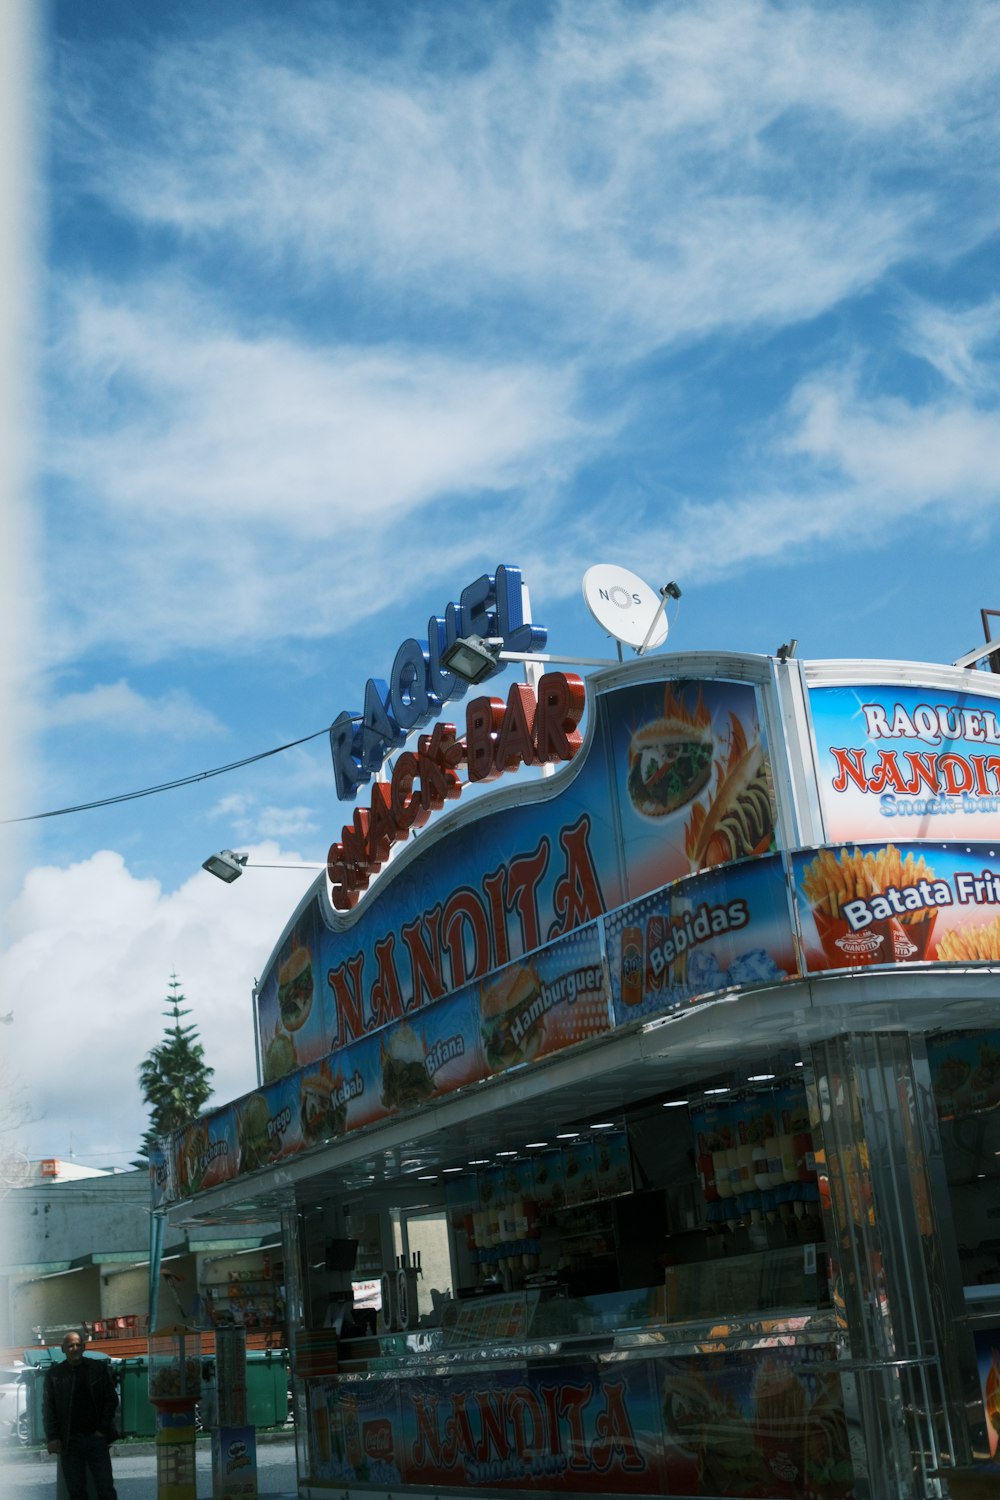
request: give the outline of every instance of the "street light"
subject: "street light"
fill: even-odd
[[[278,865],[250,862],[249,855],[227,850],[209,856],[202,864],[202,868],[228,884],[238,880],[247,866],[253,869],[271,869],[316,870],[325,869],[326,865],[314,863],[287,863]]]
[[[208,857],[203,863],[202,868],[226,883],[233,883],[241,876],[249,858],[248,854],[237,854],[227,849]]]

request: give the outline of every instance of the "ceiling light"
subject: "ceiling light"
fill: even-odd
[[[753,1075],[748,1075],[747,1081],[753,1082],[758,1081],[769,1081],[774,1079],[776,1075],[772,1073],[763,1073],[765,1074]]]
[[[575,1139],[579,1136],[580,1132],[572,1132],[558,1133],[556,1139],[562,1140]]]
[[[490,1163],[489,1159],[473,1159],[468,1162],[469,1166],[489,1165]]]
[[[436,1181],[437,1178],[436,1174],[426,1174],[418,1176],[418,1181]]]
[[[546,1141],[526,1142],[526,1149],[547,1147],[548,1142]]]
[[[465,1170],[460,1167],[449,1167],[442,1170],[446,1173],[460,1173]]]
[[[589,1128],[592,1130],[602,1130],[615,1129],[616,1125],[615,1122],[600,1122],[592,1124]]]
[[[726,1087],[719,1087],[717,1088],[710,1088],[703,1091],[706,1096],[715,1095],[722,1095],[728,1093],[729,1089]]]
[[[670,1108],[686,1106],[689,1101],[685,1099],[681,1099],[679,1100],[675,1100],[665,1101],[662,1107],[666,1108]]]
[[[499,1157],[515,1157],[518,1152],[511,1150],[509,1151],[499,1151],[495,1154]]]

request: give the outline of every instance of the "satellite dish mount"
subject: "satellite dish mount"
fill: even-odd
[[[681,598],[680,586],[671,581],[655,592],[636,574],[612,564],[597,564],[588,569],[583,579],[583,595],[588,608],[599,625],[618,642],[618,658],[622,660],[622,644],[629,645],[640,656],[663,643],[668,635],[668,623],[665,613],[667,600]]]

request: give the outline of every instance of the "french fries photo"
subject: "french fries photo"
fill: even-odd
[[[972,927],[948,930],[940,938],[937,950],[937,958],[944,962],[1000,961],[1000,916],[992,921]]]
[[[804,868],[803,889],[814,911],[838,920],[845,904],[859,899],[868,900],[890,888],[900,888],[917,885],[921,880],[933,880],[934,874],[921,855],[915,858],[912,852],[903,857],[895,846],[891,844],[880,850],[863,852],[857,846],[852,852],[845,848],[837,856],[831,849],[824,849]],[[899,914],[898,920],[906,924],[918,924],[927,920],[926,910],[916,910]]]

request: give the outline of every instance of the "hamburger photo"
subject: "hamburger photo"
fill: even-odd
[[[532,1007],[541,994],[541,985],[535,969],[530,964],[515,967],[481,988],[480,1007],[480,1028],[488,1064],[494,1072],[531,1060],[538,1054],[544,1033],[544,1015],[533,1013]]]
[[[295,1070],[298,1064],[293,1040],[276,1025],[274,1034],[268,1043],[264,1053],[263,1072],[263,1081],[266,1083],[283,1076]]]
[[[303,1079],[300,1086],[300,1122],[304,1141],[307,1145],[344,1134],[347,1121],[347,1101],[336,1102],[336,1093],[343,1088],[341,1079],[334,1079],[325,1061],[316,1072]]]
[[[387,1108],[405,1108],[424,1102],[434,1094],[434,1085],[427,1071],[425,1047],[411,1026],[404,1023],[397,1028],[390,1039],[388,1047],[380,1046],[382,1081],[382,1103]]]
[[[238,1114],[237,1131],[238,1153],[238,1171],[243,1172],[252,1171],[268,1162],[275,1153],[275,1145],[268,1135],[268,1126],[270,1115],[267,1100],[259,1093],[250,1097]]]
[[[282,1023],[289,1032],[297,1031],[304,1023],[312,1010],[314,987],[311,953],[304,946],[295,946],[278,970],[278,1002]]]

